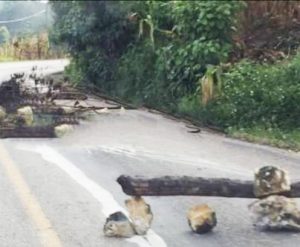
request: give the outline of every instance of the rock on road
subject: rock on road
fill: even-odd
[[[123,111],[115,110],[95,117],[91,120],[82,122],[71,135],[58,139],[14,139],[0,140],[0,244],[5,247],[38,247],[43,246],[52,247],[59,246],[74,247],[78,246],[91,247],[132,247],[136,246],[171,247],[245,247],[274,247],[278,246],[295,247],[299,246],[300,234],[292,233],[269,233],[256,231],[252,226],[247,206],[252,200],[244,199],[197,197],[145,197],[146,201],[151,205],[154,216],[153,228],[146,237],[136,237],[128,239],[116,239],[104,237],[102,231],[106,216],[116,211],[124,208],[124,201],[127,197],[116,182],[116,178],[122,174],[151,176],[180,175],[252,179],[254,169],[264,165],[276,165],[288,170],[292,179],[300,179],[300,155],[296,153],[230,139],[204,130],[196,134],[189,133],[184,123],[167,118],[159,114],[151,113],[144,109]],[[185,219],[188,208],[199,203],[207,203],[217,211],[218,224],[212,233],[201,235],[192,234]],[[8,77],[10,73],[30,70],[33,65],[45,68],[45,73],[62,71],[68,61],[56,60],[51,61],[4,63],[0,64],[0,80]],[[102,99],[92,99],[99,104],[105,104]]]

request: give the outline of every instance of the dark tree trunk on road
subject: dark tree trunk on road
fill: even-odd
[[[253,191],[253,181],[244,181],[221,178],[212,178],[190,177],[185,176],[179,177],[171,177],[167,176],[165,177],[146,179],[148,178],[133,177],[121,175],[117,180],[117,181],[121,186],[123,190],[127,195],[136,196],[203,196],[226,197],[251,198],[255,198]],[[295,197],[300,197],[300,182],[292,184],[291,192],[286,196]]]
[[[44,127],[25,127],[5,128],[0,128],[0,138],[54,138],[55,136],[54,127],[50,126],[46,126]]]

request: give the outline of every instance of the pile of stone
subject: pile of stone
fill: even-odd
[[[289,231],[300,231],[300,211],[294,199],[286,197],[290,192],[291,188],[289,176],[286,171],[272,166],[267,166],[258,170],[255,174],[254,193],[259,199],[249,205],[249,206],[255,226],[262,230]]]
[[[117,237],[126,238],[131,237],[135,235],[146,235],[151,226],[152,220],[153,220],[153,216],[150,205],[145,202],[143,198],[139,197],[135,197],[125,201],[125,204],[128,211],[129,212],[128,217],[122,212],[116,212],[110,215],[107,219],[103,229],[105,236],[110,237]]]

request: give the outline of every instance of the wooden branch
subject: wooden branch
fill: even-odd
[[[58,100],[86,100],[88,98],[85,94],[81,93],[69,92],[61,92],[57,94],[53,97],[53,99]]]
[[[148,179],[146,178],[126,176],[122,175],[117,180],[126,194],[132,196],[203,196],[226,197],[251,198],[255,198],[253,191],[253,181],[246,181],[234,180],[223,178],[212,178],[190,177],[185,176],[181,177],[168,177],[170,176]],[[300,182],[292,184],[291,193],[286,196],[295,197],[300,197]]]
[[[0,128],[0,138],[53,138],[57,136],[55,136],[54,127],[50,126],[47,126],[43,127],[25,127],[5,128]]]

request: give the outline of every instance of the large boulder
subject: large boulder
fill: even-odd
[[[32,126],[34,118],[33,113],[33,111],[31,107],[29,106],[24,106],[26,107],[19,108],[17,111],[17,118],[23,120],[24,124],[27,126]]]
[[[103,229],[104,235],[108,237],[112,237],[127,238],[131,237],[135,235],[135,232],[133,228],[131,223],[124,213],[120,212],[116,212],[116,213],[111,214],[107,219]]]
[[[145,235],[150,228],[153,220],[153,216],[150,205],[146,203],[142,197],[135,197],[125,201],[125,204],[129,212],[129,217],[131,221],[137,235]]]
[[[283,230],[300,231],[300,212],[295,201],[291,199],[284,196],[273,195],[263,199],[257,200],[248,206],[252,214],[253,221],[255,226],[262,230]]]
[[[261,168],[255,172],[254,191],[255,196],[259,198],[265,197],[271,195],[288,193],[291,189],[290,180],[288,175],[287,172],[281,169],[271,166],[266,166]]]
[[[54,129],[54,130],[56,137],[60,137],[59,138],[71,133],[71,131],[72,133],[74,129],[72,125],[64,124],[63,124],[56,126]]]
[[[203,234],[211,231],[217,224],[216,214],[215,211],[205,204],[201,204],[203,205],[197,205],[189,209],[187,216],[188,222],[189,225],[193,232],[200,234]]]
[[[0,106],[0,122],[1,122],[5,119],[6,115],[6,111],[4,107]]]

